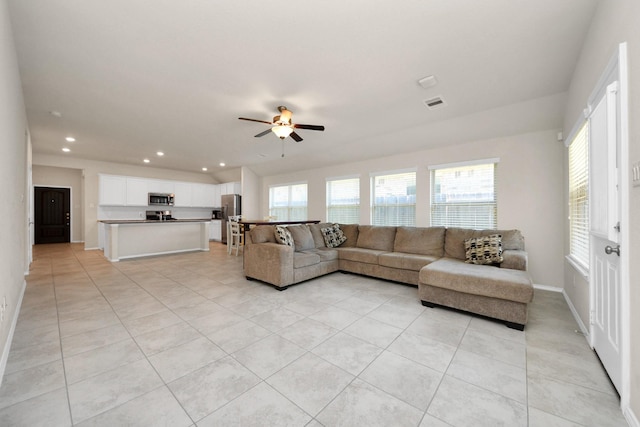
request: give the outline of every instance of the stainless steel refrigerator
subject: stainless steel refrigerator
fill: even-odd
[[[222,218],[222,222],[221,226],[222,230],[222,243],[227,243],[227,222],[229,219],[229,217],[241,215],[241,196],[237,194],[230,194],[221,196]]]

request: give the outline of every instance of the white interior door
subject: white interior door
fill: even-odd
[[[617,80],[608,80],[596,96],[589,119],[590,165],[590,242],[592,305],[591,334],[593,346],[617,390],[621,390],[622,371],[621,286],[620,249],[620,226],[621,197],[620,190],[620,150],[619,84]]]

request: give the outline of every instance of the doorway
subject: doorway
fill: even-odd
[[[70,232],[71,216],[70,218],[71,197],[69,188],[34,187],[34,243],[37,244],[70,242]]]

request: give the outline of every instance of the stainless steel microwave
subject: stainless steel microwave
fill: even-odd
[[[151,206],[174,206],[174,194],[170,193],[148,193],[148,204]]]

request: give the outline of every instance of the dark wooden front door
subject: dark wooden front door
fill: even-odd
[[[34,203],[35,223],[35,244],[70,242],[70,189],[62,188],[35,187],[34,191],[35,199]]]

